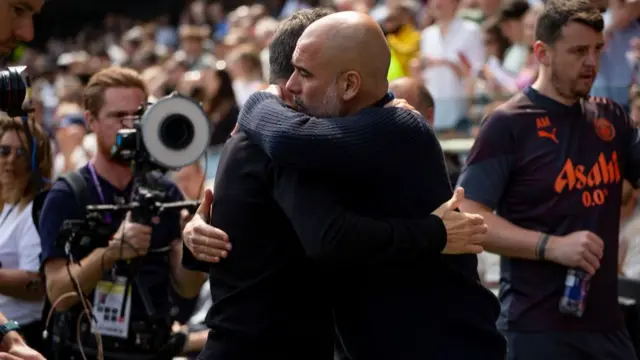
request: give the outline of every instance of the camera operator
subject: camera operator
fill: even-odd
[[[66,219],[84,219],[84,209],[80,207],[71,187],[63,181],[56,181],[45,200],[40,218],[43,269],[45,274],[47,295],[55,310],[58,320],[54,320],[54,339],[61,338],[61,342],[53,345],[59,359],[81,359],[84,352],[93,359],[101,341],[105,359],[170,359],[183,349],[185,338],[171,335],[169,285],[181,296],[189,299],[197,296],[205,279],[204,274],[186,270],[181,266],[182,246],[171,246],[180,240],[180,212],[164,212],[153,220],[153,226],[138,225],[130,220],[132,214],[106,213],[105,220],[110,226],[110,237],[106,239],[95,239],[92,233],[91,243],[78,263],[69,263],[58,232]],[[112,158],[111,149],[116,143],[116,133],[124,127],[130,128],[140,105],[146,103],[148,93],[143,81],[137,72],[130,69],[111,67],[96,73],[90,80],[84,91],[85,117],[90,128],[96,135],[98,149],[92,160],[78,171],[86,183],[86,200],[91,204],[122,204],[131,202],[133,175],[129,166]],[[80,327],[80,334],[76,334],[77,319],[84,307],[78,296],[65,296],[75,292],[78,287],[82,289],[97,320]],[[182,201],[182,194],[174,183],[163,177],[160,181],[166,192],[165,201]],[[124,291],[123,283],[128,284],[131,276],[135,276],[131,292]],[[121,273],[128,274],[126,283],[122,278]],[[120,316],[107,316],[118,312]],[[91,333],[100,333],[100,338]]]

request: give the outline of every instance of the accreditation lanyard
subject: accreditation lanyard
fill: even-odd
[[[99,181],[97,177],[97,175],[93,164],[91,161],[88,163],[88,167],[90,171],[92,178],[92,180],[98,192],[99,197],[102,203],[106,205],[105,198]],[[112,214],[109,213],[105,214],[105,220],[109,225],[111,222],[111,215]]]

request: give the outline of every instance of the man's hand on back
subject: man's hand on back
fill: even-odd
[[[231,245],[229,242],[228,235],[221,230],[214,227],[208,224],[210,217],[210,211],[213,200],[213,193],[211,189],[206,189],[203,199],[197,211],[191,220],[186,225],[183,231],[183,240],[185,245],[189,249],[196,259],[206,262],[215,263],[226,257],[231,249]]]
[[[444,254],[464,254],[469,253],[476,254],[483,251],[483,243],[486,237],[487,229],[482,216],[456,211],[464,198],[464,190],[457,187],[452,198],[437,209],[432,214],[441,218],[445,226],[447,233],[447,243],[442,252]]]
[[[412,111],[419,115],[421,115],[418,111],[405,100],[403,99],[397,99],[397,98],[390,101],[386,104],[385,103],[385,107],[395,107],[403,109]]]
[[[282,99],[283,97],[282,89],[277,85],[273,84],[271,85],[270,85],[265,89],[263,91],[270,93],[278,97],[278,98]]]

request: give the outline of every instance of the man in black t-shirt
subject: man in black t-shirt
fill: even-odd
[[[500,297],[502,309],[498,325],[508,338],[510,359],[538,360],[609,359],[630,360],[636,358],[624,325],[617,299],[617,257],[622,185],[624,177],[635,184],[640,174],[640,137],[621,107],[610,100],[588,96],[598,68],[599,55],[604,45],[602,16],[587,0],[550,0],[538,20],[534,53],[540,64],[539,77],[533,86],[516,95],[487,117],[471,151],[459,182],[468,197],[461,207],[463,211],[482,214],[488,223],[490,233],[485,249],[502,255]],[[582,269],[591,275],[591,287],[586,298],[586,310],[581,317],[560,312],[559,303],[563,295],[567,273],[570,268]]]

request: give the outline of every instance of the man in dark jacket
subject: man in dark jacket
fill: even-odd
[[[321,226],[313,205],[322,198],[305,198],[310,193],[321,194],[324,187],[349,209],[365,216],[422,219],[452,195],[439,143],[423,119],[418,119],[423,127],[411,126],[417,115],[394,107],[381,112],[388,86],[386,78],[390,55],[381,31],[373,19],[363,14],[344,12],[324,17],[307,28],[297,44],[292,61],[295,70],[286,86],[297,108],[306,114],[298,113],[285,106],[278,97],[262,92],[253,95],[242,110],[239,122],[241,129],[278,164],[304,171],[293,175],[281,171],[282,177],[296,176],[295,183],[303,185],[279,190],[290,193],[291,202],[297,204],[293,213],[287,212],[302,242],[337,243],[345,239]],[[399,249],[393,256],[375,257],[366,262],[344,261],[334,274],[334,311],[338,330],[347,355],[354,360],[401,359],[477,359],[504,360],[507,342],[494,326],[500,308],[494,296],[479,284],[477,272],[477,258],[473,255],[450,256]],[[341,118],[318,119],[311,116]]]
[[[209,272],[213,305],[207,317],[207,326],[212,329],[200,359],[332,359],[335,335],[332,313],[332,288],[328,283],[327,271],[348,262],[352,265],[391,257],[398,252],[439,253],[445,248],[456,253],[457,238],[470,238],[469,234],[482,233],[485,229],[479,218],[453,212],[455,200],[446,204],[432,216],[429,212],[414,220],[378,220],[365,218],[346,211],[335,195],[324,188],[315,188],[298,181],[295,171],[282,169],[275,165],[260,148],[249,141],[245,134],[241,133],[229,139],[222,156],[215,187],[216,198],[212,210],[211,224],[225,231],[201,224],[209,217],[206,204],[199,211],[199,215],[185,227],[185,244],[190,251],[184,251],[183,263],[191,268]],[[295,40],[311,22],[327,14],[325,10],[316,9],[297,13],[283,22],[271,47],[272,74],[287,74]],[[311,217],[314,229],[321,228],[341,241],[318,241],[309,235],[310,226],[297,226]],[[391,114],[398,109],[377,109]],[[450,230],[451,240],[448,244],[446,229]],[[476,245],[470,248],[476,252],[482,248]],[[422,120],[414,118],[413,123],[422,124]],[[314,215],[308,216],[310,208]],[[286,46],[291,48],[287,55]]]

